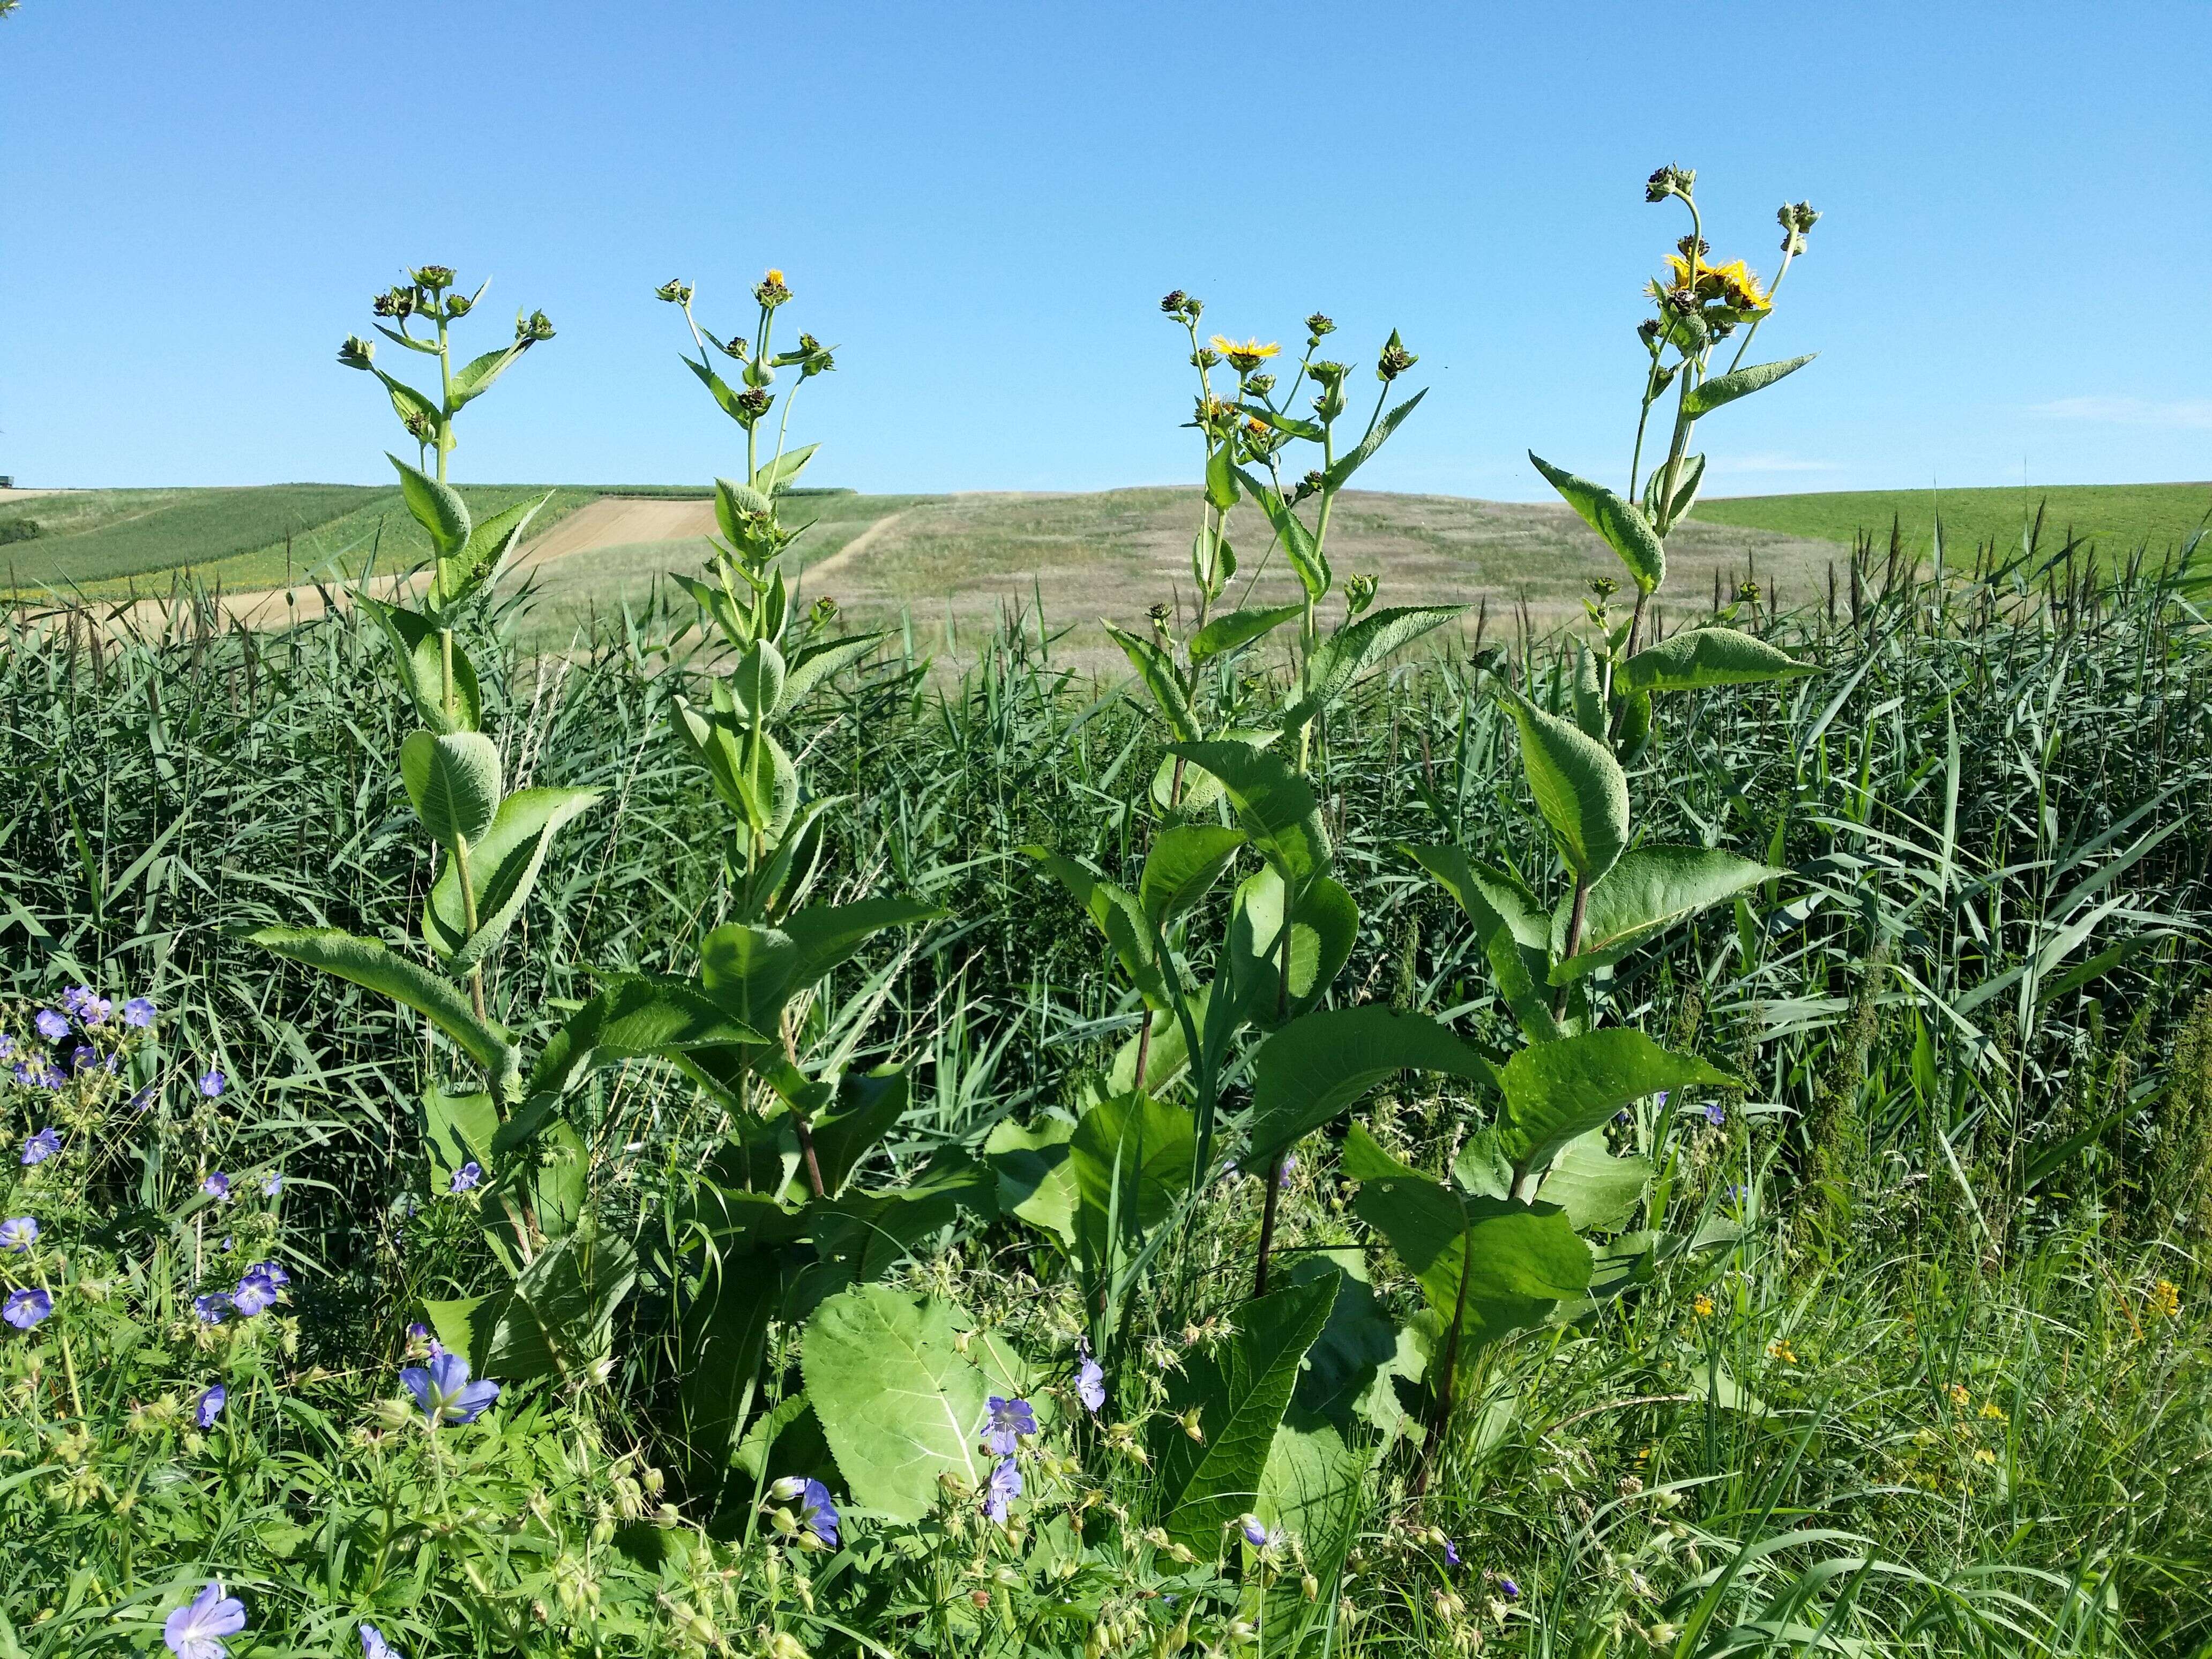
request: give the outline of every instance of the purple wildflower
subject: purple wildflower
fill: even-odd
[[[1024,1399],[1008,1399],[993,1395],[987,1402],[989,1413],[986,1444],[994,1455],[1010,1457],[1018,1450],[1020,1439],[1037,1434],[1037,1426],[1031,1404]]]
[[[197,1296],[193,1304],[196,1314],[203,1323],[211,1326],[222,1325],[234,1310],[228,1296],[220,1291]]]
[[[208,1098],[218,1097],[226,1091],[228,1085],[227,1076],[218,1068],[211,1067],[198,1078],[198,1085],[202,1094]]]
[[[1297,1166],[1297,1161],[1295,1155],[1286,1154],[1283,1159],[1279,1172],[1277,1184],[1279,1190],[1288,1187],[1290,1177]]]
[[[1272,1540],[1266,1526],[1255,1516],[1248,1514],[1242,1518],[1241,1526],[1243,1534],[1248,1543],[1255,1549],[1265,1549]]]
[[[1726,1112],[1718,1102],[1708,1103],[1704,1109],[1704,1115],[1710,1126],[1719,1127],[1726,1121]]]
[[[1090,1352],[1086,1340],[1080,1346],[1079,1370],[1075,1384],[1078,1398],[1086,1411],[1095,1414],[1102,1409],[1105,1401],[1104,1375],[1102,1368]]]
[[[835,1547],[839,1543],[840,1516],[827,1487],[818,1480],[811,1478],[805,1480],[800,1498],[800,1521],[825,1546]]]
[[[291,1281],[289,1273],[274,1261],[264,1261],[250,1266],[246,1270],[247,1275],[265,1279],[274,1289],[281,1289],[289,1285]]]
[[[987,1518],[994,1523],[1004,1524],[1007,1518],[1008,1506],[1012,1499],[1020,1496],[1024,1489],[1023,1475],[1012,1456],[1004,1456],[994,1467],[986,1490],[984,1509]]]
[[[233,1305],[241,1317],[249,1319],[258,1316],[274,1304],[276,1297],[276,1287],[266,1279],[256,1273],[250,1273],[242,1279],[230,1297]]]
[[[5,1059],[14,1053],[15,1041],[11,1035],[0,1031],[0,1059]]]
[[[52,1296],[44,1288],[24,1288],[16,1290],[9,1295],[0,1310],[0,1317],[20,1330],[29,1331],[49,1316],[52,1310]]]
[[[1443,1547],[1445,1562],[1448,1567],[1455,1568],[1461,1565],[1461,1557],[1454,1541],[1447,1536],[1443,1540]]]
[[[264,1196],[274,1198],[281,1194],[284,1182],[284,1177],[280,1172],[267,1177],[262,1184],[261,1191]]]
[[[228,1175],[221,1171],[215,1171],[204,1177],[200,1186],[204,1193],[219,1201],[227,1200],[230,1195],[230,1182]]]
[[[129,1103],[131,1110],[142,1113],[153,1105],[157,1097],[158,1085],[149,1083],[138,1090],[133,1094]]]
[[[25,1216],[0,1220],[0,1249],[18,1253],[27,1251],[38,1238],[40,1232],[40,1224],[34,1218]]]
[[[1506,1600],[1518,1600],[1522,1593],[1519,1586],[1511,1577],[1501,1576],[1497,1581],[1498,1589]]]
[[[465,1425],[472,1422],[496,1399],[501,1392],[500,1384],[489,1381],[471,1381],[468,1361],[458,1354],[445,1352],[434,1356],[428,1367],[409,1367],[401,1371],[400,1377],[424,1413],[428,1427],[434,1429],[447,1423]]]
[[[226,1659],[227,1650],[221,1638],[240,1633],[246,1626],[244,1604],[236,1597],[225,1597],[220,1581],[210,1581],[191,1602],[170,1613],[163,1626],[164,1642],[176,1659]]]
[[[57,1129],[49,1127],[37,1132],[26,1139],[21,1146],[21,1163],[26,1167],[42,1163],[58,1153],[61,1147],[61,1138]]]
[[[480,1183],[483,1172],[480,1164],[475,1160],[470,1160],[453,1173],[448,1192],[457,1194],[472,1190]]]
[[[228,1392],[224,1384],[218,1382],[207,1389],[198,1400],[195,1410],[195,1420],[199,1429],[204,1431],[211,1428],[222,1412],[227,1402]]]
[[[125,1004],[123,1013],[125,1024],[135,1028],[143,1028],[151,1025],[155,1017],[155,1006],[150,999],[143,996],[131,999]]]
[[[80,1044],[73,1049],[70,1057],[70,1069],[74,1072],[81,1073],[92,1067],[98,1064],[100,1057],[96,1050],[88,1045]]]
[[[42,1008],[35,1017],[34,1024],[40,1034],[50,1042],[59,1042],[69,1035],[70,1027],[68,1018],[59,1012]]]
[[[362,1621],[358,1632],[364,1659],[401,1659],[401,1656],[388,1643],[375,1626]]]

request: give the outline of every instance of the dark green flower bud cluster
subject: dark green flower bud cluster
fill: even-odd
[[[1159,304],[1160,312],[1172,319],[1194,326],[1204,312],[1203,301],[1176,289],[1164,296]]]
[[[1347,578],[1345,592],[1348,614],[1355,617],[1364,611],[1373,602],[1378,586],[1378,577],[1371,573],[1358,573]]]
[[[1321,339],[1335,331],[1336,324],[1326,314],[1317,312],[1310,315],[1305,320],[1309,334],[1309,346],[1317,346]]]
[[[1806,252],[1806,235],[1822,216],[1808,201],[1784,204],[1778,211],[1778,221],[1785,232],[1781,248],[1785,255],[1794,256]]]
[[[366,371],[372,368],[374,352],[374,343],[349,334],[338,349],[337,361],[341,366],[357,370]]]
[[[1657,169],[1647,179],[1646,200],[1650,203],[1660,203],[1672,197],[1679,197],[1686,201],[1692,198],[1696,175],[1694,169],[1682,168],[1670,163]]]
[[[555,337],[555,330],[543,310],[532,311],[526,318],[519,313],[516,324],[516,338],[519,344],[527,345],[540,343]]]
[[[781,270],[772,268],[767,271],[763,279],[753,289],[754,298],[766,309],[774,310],[793,297]]]
[[[1394,329],[1379,356],[1376,372],[1378,379],[1387,384],[1393,381],[1415,364],[1419,359],[1403,346],[1398,331]]]
[[[656,297],[664,301],[689,307],[694,293],[693,286],[678,279],[671,279],[654,290]]]

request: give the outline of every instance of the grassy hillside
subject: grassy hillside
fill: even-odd
[[[2043,508],[2045,544],[2055,550],[2069,533],[2094,541],[2106,556],[2124,556],[2145,544],[2155,554],[2179,546],[2204,523],[2212,505],[2212,483],[2192,483],[1929,490],[1857,491],[1726,498],[1699,502],[1692,519],[1849,544],[1863,530],[1885,544],[1893,521],[1899,526],[1906,547],[1924,554],[1931,545],[1931,529],[1940,513],[1947,548],[1967,553],[1978,543],[1996,539],[2007,547],[2016,546],[2024,525]]]
[[[0,504],[0,591],[33,592],[48,588],[82,589],[100,597],[165,588],[173,572],[233,591],[284,586],[289,581],[356,572],[373,557],[381,568],[402,568],[428,557],[428,541],[404,508],[397,487],[290,484],[236,489],[83,490],[33,496]],[[688,496],[701,494],[692,487],[462,485],[471,510],[482,517],[533,495],[554,492],[533,526],[540,533],[580,506],[609,493]],[[35,524],[36,536],[9,540],[8,527]]]

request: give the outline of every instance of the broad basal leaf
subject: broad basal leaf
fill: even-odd
[[[918,1522],[937,1505],[940,1476],[950,1474],[971,1491],[979,1489],[988,1473],[979,1437],[989,1388],[982,1371],[961,1353],[958,1338],[965,1322],[949,1304],[872,1284],[854,1285],[823,1302],[808,1322],[801,1355],[805,1385],[854,1504],[896,1522]]]
[[[1589,891],[1577,955],[1553,966],[1548,977],[1553,985],[1565,984],[1599,967],[1607,965],[1697,912],[1786,872],[1717,849],[1646,844],[1627,851]],[[1564,902],[1552,917],[1552,949],[1564,957],[1571,908]]]
[[[1271,1034],[1257,1050],[1247,1157],[1250,1167],[1263,1170],[1306,1133],[1323,1126],[1379,1083],[1407,1069],[1434,1072],[1474,1081],[1487,1093],[1497,1087],[1492,1064],[1443,1025],[1425,1015],[1372,1003],[1354,1008],[1317,1011],[1296,1018]]]
[[[1637,1030],[1620,1026],[1572,1035],[1553,1042],[1534,1044],[1515,1054],[1498,1073],[1507,1107],[1500,1126],[1502,1147],[1515,1166],[1516,1181],[1547,1167],[1554,1155],[1570,1141],[1606,1124],[1618,1110],[1656,1092],[1692,1086],[1741,1089],[1743,1080],[1691,1057],[1666,1049]]]
[[[434,839],[450,848],[464,839],[471,844],[483,838],[492,824],[501,799],[501,770],[497,747],[481,732],[464,731],[439,734],[419,729],[402,742],[399,760],[402,777],[417,816]]]

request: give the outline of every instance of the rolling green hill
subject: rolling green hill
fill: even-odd
[[[2017,547],[2024,526],[2041,507],[2044,515],[2042,546],[2055,551],[2069,534],[2093,541],[2103,557],[2123,557],[2144,545],[2155,556],[2179,548],[2205,523],[2212,505],[2212,483],[1933,490],[1860,491],[1723,498],[1700,501],[1691,516],[1696,520],[1850,544],[1863,531],[1885,547],[1894,521],[1907,548],[1923,556],[1931,547],[1931,530],[1940,514],[1947,552],[1966,556],[1978,544],[1994,539],[2008,549]]]

